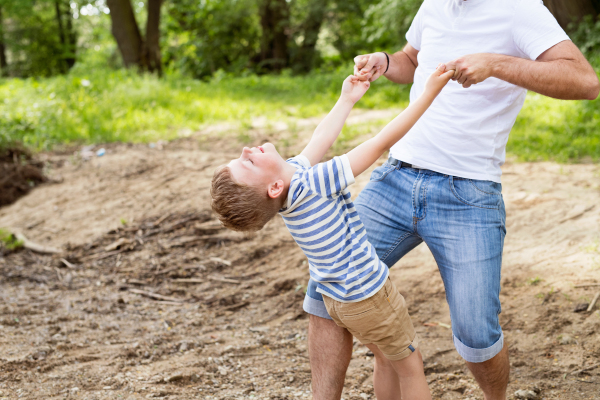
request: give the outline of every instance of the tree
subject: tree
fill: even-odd
[[[569,24],[575,21],[579,22],[587,15],[591,15],[595,18],[600,12],[600,0],[545,0],[544,3],[555,17],[563,29],[567,30],[569,28]]]
[[[287,0],[262,0],[260,7],[260,18],[262,30],[260,61],[259,69],[278,70],[287,66],[289,62],[288,44],[289,38],[287,29],[290,21],[290,10]]]
[[[55,11],[59,37],[62,50],[61,59],[62,57],[61,68],[61,72],[65,73],[74,66],[76,60],[77,40],[77,36],[72,23],[73,16],[71,12],[69,2],[65,2],[64,0],[54,0]]]
[[[116,41],[126,67],[137,67],[141,70],[147,70],[151,72],[157,72],[160,76],[162,73],[162,65],[160,47],[160,17],[161,7],[163,0],[148,0],[148,13],[146,29],[146,36],[145,41],[140,32],[130,0],[107,0],[107,5],[110,11],[112,26],[111,31]]]
[[[6,52],[6,48],[4,34],[4,25],[3,10],[0,5],[0,76],[6,76],[8,72],[8,66]]]
[[[299,48],[296,55],[294,65],[294,70],[298,72],[308,72],[314,68],[317,55],[316,47],[319,35],[329,4],[329,0],[310,0],[306,7],[308,11],[306,16],[300,28],[300,33],[302,36],[302,43]]]
[[[60,73],[66,73],[76,63],[77,43],[77,31],[74,25],[74,10],[70,5],[75,1],[63,0],[0,0],[0,66],[4,75],[17,76],[48,76]]]

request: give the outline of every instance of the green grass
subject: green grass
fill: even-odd
[[[0,80],[0,147],[8,142],[19,141],[34,150],[49,149],[60,144],[85,144],[117,141],[130,142],[145,142],[176,138],[184,132],[195,131],[209,125],[223,122],[237,124],[241,136],[255,117],[266,117],[271,121],[310,117],[326,113],[336,101],[342,82],[350,68],[346,68],[333,72],[294,77],[288,75],[235,77],[218,75],[210,83],[172,75],[160,80],[153,76],[139,75],[129,71],[78,67],[68,75],[44,79],[20,79]],[[508,152],[521,160],[555,160],[561,162],[587,160],[600,161],[600,101],[560,101],[530,93],[513,129],[507,148]],[[396,85],[382,79],[376,82],[356,107],[372,109],[398,108],[407,105],[409,87]],[[383,125],[386,121],[377,121],[368,126],[346,127],[338,146]]]
[[[58,144],[108,142],[116,141],[141,142],[175,138],[183,131],[194,131],[211,124],[224,122],[237,123],[241,129],[250,125],[253,118],[263,116],[271,120],[309,117],[326,113],[336,101],[346,73],[342,71],[305,77],[275,76],[219,77],[207,82],[172,76],[161,79],[149,75],[141,76],[126,70],[97,70],[89,75],[78,69],[69,75],[43,79],[15,79],[0,81],[0,142],[20,141],[32,149],[48,149]],[[397,86],[383,80],[374,86],[360,104],[360,108],[386,108],[407,105],[409,88]]]
[[[17,249],[23,246],[23,242],[19,240],[16,239],[14,235],[5,230],[0,228],[0,247],[5,247],[8,251],[12,251]]]

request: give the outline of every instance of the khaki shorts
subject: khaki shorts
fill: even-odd
[[[389,278],[385,284],[376,294],[369,298],[358,302],[348,303],[339,302],[325,295],[323,297],[328,313],[338,326],[345,328],[363,344],[375,344],[389,360],[400,360],[409,356],[418,346],[418,340],[403,297]]]

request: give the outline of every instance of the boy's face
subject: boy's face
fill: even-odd
[[[272,183],[281,179],[281,165],[286,163],[279,154],[272,143],[265,143],[264,145],[252,148],[244,147],[242,153],[239,158],[232,160],[228,165],[234,178],[237,182],[252,186],[264,186],[266,188]]]

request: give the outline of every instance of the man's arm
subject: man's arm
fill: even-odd
[[[457,70],[453,79],[467,88],[474,84],[479,83],[490,77],[494,77],[547,96],[567,100],[593,100],[598,97],[600,90],[600,83],[594,70],[577,47],[572,42],[567,40],[559,43],[542,53],[535,61],[503,55],[487,53],[471,54],[446,63],[447,68]]]
[[[308,158],[312,166],[320,162],[320,161],[338,137],[353,106],[364,94],[368,89],[371,83],[359,81],[355,76],[349,76],[343,83],[341,96],[333,108],[329,113],[319,124],[315,130],[311,139],[301,154]]]
[[[403,137],[414,125],[430,106],[436,97],[454,74],[453,70],[446,71],[445,67],[440,66],[429,78],[426,83],[424,91],[418,99],[410,103],[408,107],[386,126],[374,137],[366,141],[355,148],[347,154],[354,177],[359,175],[372,165],[380,156]]]
[[[413,82],[415,70],[418,65],[417,57],[418,51],[409,44],[406,44],[403,50],[397,52],[389,55],[389,69],[387,59],[385,54],[381,52],[358,56],[354,58],[355,64],[354,73],[362,80],[369,80],[371,83],[382,75],[391,81],[401,84],[407,84]],[[385,73],[387,67],[387,72]]]

